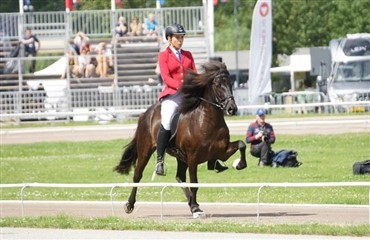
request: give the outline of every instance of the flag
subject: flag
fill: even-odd
[[[257,104],[258,97],[262,94],[269,92],[271,92],[271,76],[270,71],[272,55],[272,13],[271,0],[258,0],[255,6],[253,13],[251,32],[251,38],[249,67],[248,98],[249,104]]]

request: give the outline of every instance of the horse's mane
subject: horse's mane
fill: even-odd
[[[183,94],[183,98],[182,102],[179,107],[179,111],[182,113],[186,113],[193,110],[198,106],[200,102],[199,98],[204,96],[205,90],[208,88],[206,87],[211,85],[213,80],[216,76],[221,74],[225,74],[229,75],[228,71],[225,64],[217,61],[212,61],[202,65],[204,72],[200,73],[192,72],[194,71],[189,71],[186,75],[181,89],[180,90]]]

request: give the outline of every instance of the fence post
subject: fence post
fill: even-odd
[[[260,207],[260,194],[262,190],[262,188],[266,187],[263,185],[261,186],[260,186],[258,190],[257,203],[257,226],[259,223]]]

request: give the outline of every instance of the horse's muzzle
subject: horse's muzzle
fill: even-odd
[[[234,100],[232,99],[230,99],[227,103],[225,109],[226,114],[232,116],[236,114],[238,110],[237,106]]]

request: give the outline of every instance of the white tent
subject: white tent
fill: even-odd
[[[270,69],[270,72],[273,73],[285,72],[290,73],[290,79],[293,92],[295,90],[294,77],[294,73],[297,72],[307,72],[311,71],[311,56],[309,55],[291,55],[290,58],[290,64],[286,66],[276,67]]]
[[[63,56],[55,62],[47,67],[39,71],[33,73],[37,76],[48,75],[62,75],[64,71],[66,71],[67,62],[67,58],[64,56]]]

